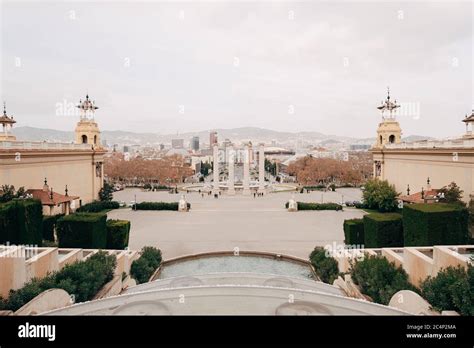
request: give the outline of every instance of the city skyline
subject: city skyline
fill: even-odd
[[[101,130],[117,130],[163,134],[195,132],[204,129],[256,127],[289,132],[309,131],[360,138],[373,137],[381,117],[376,108],[386,97],[388,85],[393,95],[409,113],[398,118],[405,135],[419,134],[442,138],[462,134],[464,130],[461,120],[472,109],[472,4],[465,2],[450,4],[425,2],[414,4],[393,2],[383,3],[262,3],[142,3],[132,9],[125,4],[97,3],[18,3],[2,4],[3,29],[2,42],[2,97],[7,103],[7,111],[15,117],[18,126],[71,130],[78,116],[57,114],[58,105],[76,104],[88,93],[99,107],[96,118]]]

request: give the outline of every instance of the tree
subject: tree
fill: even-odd
[[[391,212],[396,210],[397,206],[397,202],[396,198],[400,195],[396,192],[394,185],[390,185],[387,180],[372,179],[367,181],[363,190],[363,198],[364,202],[369,209],[376,209],[381,212]]]
[[[209,173],[209,171],[212,167],[213,166],[209,163],[203,163],[201,160],[201,168],[200,172],[203,176],[207,176]]]
[[[100,201],[112,201],[113,199],[113,194],[114,190],[112,185],[107,182],[104,182],[104,185],[99,192],[99,197]]]
[[[15,187],[12,185],[2,185],[0,188],[0,203],[4,203],[12,200],[16,198],[20,198],[25,196],[25,191],[24,187],[20,187],[17,191],[15,191]]]
[[[464,205],[464,204],[461,199],[462,198],[463,190],[460,189],[455,182],[451,182],[448,186],[445,186],[439,190],[439,194],[440,192],[444,197],[439,200],[440,202],[447,203],[456,203]]]
[[[296,177],[299,183],[306,186],[322,185],[326,186],[332,183],[343,185],[344,184],[358,185],[371,175],[368,171],[372,168],[366,164],[370,162],[364,157],[351,156],[348,161],[326,158],[315,158],[308,156],[299,159],[291,163],[288,167],[288,173]]]

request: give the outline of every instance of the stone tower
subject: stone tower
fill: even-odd
[[[8,116],[6,112],[6,106],[4,102],[4,109],[3,114],[0,118],[0,125],[2,126],[2,130],[0,134],[0,141],[15,141],[16,137],[12,134],[11,135],[11,130],[16,122],[13,118],[13,116]]]
[[[376,143],[373,147],[380,148],[385,146],[386,144],[399,143],[401,142],[401,136],[402,132],[399,124],[396,119],[395,114],[395,110],[401,106],[398,105],[396,99],[393,103],[390,99],[390,92],[388,88],[387,98],[377,109],[381,110],[382,117],[382,121],[379,125],[377,131],[377,138]]]
[[[76,126],[75,131],[75,140],[76,144],[88,144],[93,145],[94,148],[101,148],[100,135],[100,131],[96,122],[94,118],[95,112],[98,108],[95,104],[95,102],[91,102],[88,95],[86,95],[86,99],[84,101],[80,100],[79,105],[76,107],[80,109],[80,119]]]

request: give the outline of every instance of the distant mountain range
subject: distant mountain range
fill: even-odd
[[[194,136],[198,136],[201,143],[209,143],[209,135],[210,131],[217,131],[219,142],[228,139],[234,142],[249,140],[256,142],[261,142],[270,143],[274,141],[278,144],[294,144],[297,142],[301,143],[326,145],[339,143],[352,144],[373,144],[376,138],[357,138],[332,135],[328,135],[318,132],[282,132],[266,129],[254,127],[241,127],[243,128],[221,129],[217,129],[195,132],[189,132],[178,134],[170,134],[164,135],[152,133],[138,133],[126,131],[102,131],[101,138],[109,144],[128,145],[147,145],[170,144],[172,139],[184,139],[186,143]],[[74,138],[74,132],[30,127],[16,127],[13,132],[19,141],[73,142]],[[433,139],[429,137],[413,135],[402,139],[405,141],[417,141],[425,139]]]

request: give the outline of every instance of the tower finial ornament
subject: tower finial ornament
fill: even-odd
[[[385,101],[378,107],[377,107],[381,112],[383,120],[384,119],[386,119],[386,113],[388,112],[387,118],[393,119],[395,118],[394,111],[401,106],[396,103],[396,99],[393,103],[390,99],[390,89],[391,88],[387,87],[387,97]]]

